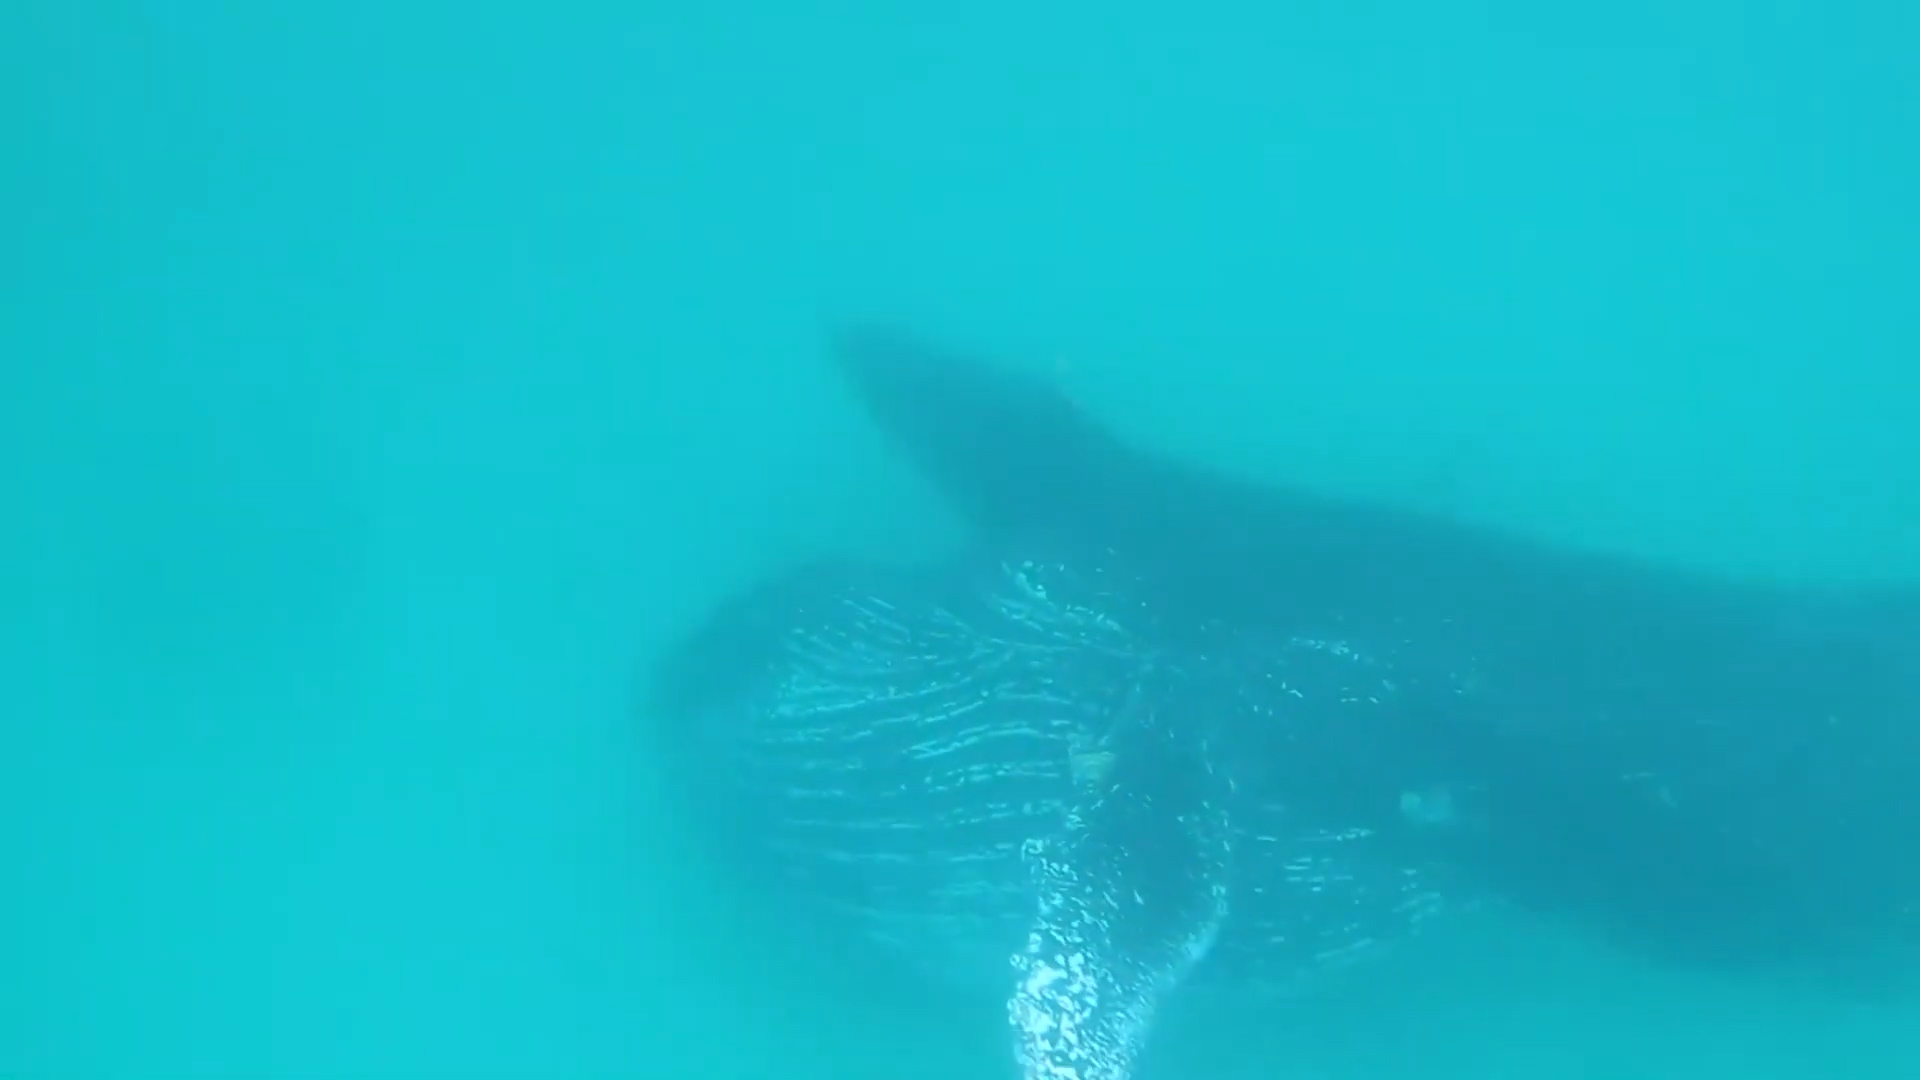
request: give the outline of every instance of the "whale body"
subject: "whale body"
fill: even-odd
[[[1258,993],[1383,950],[1453,908],[1504,899],[1570,918],[1661,956],[1720,963],[1826,962],[1912,939],[1920,906],[1920,604],[1910,594],[1847,595],[1748,583],[1547,545],[1432,517],[1238,480],[1134,448],[1071,405],[1056,387],[887,328],[842,330],[831,351],[875,424],[967,518],[972,534],[963,555],[919,566],[821,560],[763,580],[719,608],[653,665],[647,712],[698,804],[694,820],[766,886],[846,939],[868,942],[919,973],[999,995],[1024,1080],[1124,1080],[1132,1075],[1163,1004],[1191,985]]]
[[[764,884],[816,912],[831,930],[876,944],[921,973],[1001,995],[1026,1080],[1122,1080],[1131,1075],[1163,1000],[1190,981],[1241,989],[1292,989],[1317,971],[1382,951],[1459,902],[1402,841],[1415,832],[1396,813],[1355,813],[1335,757],[1363,752],[1372,716],[1404,708],[1392,658],[1361,656],[1337,642],[1310,638],[1248,652],[1206,645],[1202,628],[1183,646],[1168,647],[1155,611],[1101,565],[977,552],[924,567],[813,563],[750,589],[713,615],[655,667],[652,713],[676,734],[676,756],[710,784],[702,818],[730,831],[728,845],[760,870]]]
[[[1434,682],[1468,679],[1472,693],[1430,697],[1378,731],[1377,754],[1339,757],[1364,806],[1426,778],[1447,780],[1450,809],[1476,826],[1435,834],[1449,859],[1507,898],[1573,918],[1659,956],[1717,964],[1815,963],[1914,934],[1920,915],[1920,782],[1920,599],[1913,590],[1827,590],[1731,580],[1647,562],[1563,548],[1427,515],[1240,479],[1134,447],[1075,406],[1051,383],[883,324],[848,324],[833,331],[828,351],[879,431],[962,513],[980,544],[1045,544],[1128,559],[1170,642],[1201,626],[1250,650],[1315,634],[1341,635],[1363,651],[1396,654],[1399,667]]]

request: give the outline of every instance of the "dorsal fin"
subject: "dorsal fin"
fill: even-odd
[[[906,332],[871,323],[839,327],[831,336],[832,354],[870,417],[889,439],[974,526],[987,532],[1053,530],[1082,532],[1109,517],[1115,501],[1127,495],[1113,486],[1128,481],[1128,471],[1111,467],[1130,452],[1047,380],[934,345]]]

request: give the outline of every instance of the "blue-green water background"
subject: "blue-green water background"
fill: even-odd
[[[1916,8],[1898,3],[695,4],[27,3],[0,11],[0,666],[0,1077],[371,1076],[997,1077],[999,1029],[956,1011],[871,1000],[708,889],[691,833],[662,809],[628,704],[635,664],[718,595],[801,550],[930,550],[953,526],[867,428],[818,355],[823,317],[875,312],[1055,367],[1087,404],[1142,441],[1222,466],[1430,507],[1558,537],[1772,576],[1920,578]],[[1263,1016],[1171,1018],[1167,1075],[1347,1077],[1910,1077],[1920,1070],[1920,1007],[1657,970],[1542,929],[1488,921]]]

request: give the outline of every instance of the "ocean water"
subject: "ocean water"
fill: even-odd
[[[1920,141],[1919,15],[1899,3],[1257,4],[263,4],[18,2],[0,12],[0,525],[0,1077],[647,1077],[991,1080],[1008,1068],[994,1012],[876,992],[823,947],[782,937],[754,898],[718,894],[696,830],[665,804],[631,704],[637,665],[720,595],[801,551],[932,551],[955,525],[866,427],[820,357],[820,328],[843,313],[894,318],[1054,370],[1087,405],[1143,443],[1240,471],[1443,511],[1559,539],[1773,578],[1920,580]],[[1486,917],[1282,1008],[1172,1015],[1152,1066],[1157,1077],[1904,1078],[1920,1073],[1920,1003],[1657,968],[1555,929]]]

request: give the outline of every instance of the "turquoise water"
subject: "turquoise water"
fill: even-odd
[[[713,897],[691,832],[663,809],[628,706],[635,664],[720,594],[800,550],[930,550],[953,525],[866,429],[819,358],[820,320],[843,311],[893,316],[1056,369],[1086,404],[1145,442],[1227,467],[1446,511],[1559,538],[1773,577],[1920,579],[1920,345],[1916,14],[1897,4],[1077,5],[411,5],[24,4],[0,14],[4,300],[0,300],[0,657],[0,1077],[484,1076],[997,1077],[1006,1057],[992,1013],[874,998],[826,956],[763,927],[752,898]],[[1653,969],[1551,930],[1485,919],[1280,1010],[1171,1017],[1163,1077],[1910,1077],[1920,1070],[1920,1006]]]

